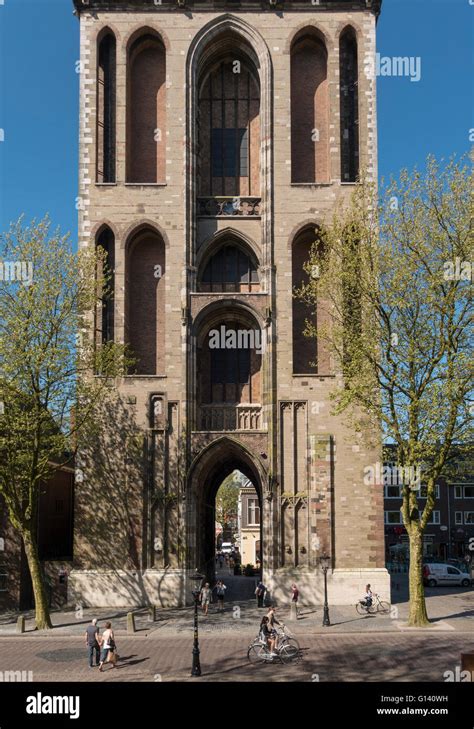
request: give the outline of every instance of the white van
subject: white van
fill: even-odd
[[[223,542],[221,548],[221,552],[224,554],[231,554],[233,550],[233,546],[232,543],[228,542]]]
[[[428,563],[423,566],[423,576],[424,584],[430,587],[441,586],[459,585],[465,587],[470,586],[471,580],[468,574],[451,565],[442,563]]]

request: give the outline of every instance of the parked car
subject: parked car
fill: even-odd
[[[449,565],[457,567],[460,571],[465,573],[469,573],[469,565],[466,561],[462,559],[451,558],[446,561]]]
[[[233,546],[232,543],[228,542],[223,542],[221,548],[221,552],[224,554],[231,554],[233,550]]]
[[[468,575],[452,565],[444,563],[425,563],[423,567],[423,576],[424,584],[430,587],[458,585],[465,587],[470,586],[471,580]]]

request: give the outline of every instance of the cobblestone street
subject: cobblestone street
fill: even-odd
[[[202,674],[201,679],[191,679],[192,635],[150,637],[138,636],[117,638],[120,660],[116,669],[106,666],[102,674],[88,667],[87,652],[81,639],[61,636],[13,637],[0,639],[0,671],[28,671],[33,681],[181,681],[185,680],[230,681],[386,681],[423,681],[444,682],[443,674],[460,666],[460,652],[474,649],[474,634],[436,635],[402,635],[398,634],[356,635],[307,635],[298,631],[303,656],[299,662],[290,664],[250,665],[245,654],[253,634],[203,635],[200,642]]]
[[[246,649],[257,633],[259,621],[264,611],[256,608],[254,600],[227,602],[225,614],[218,614],[213,604],[207,617],[199,613],[199,631],[203,680],[214,681],[427,681],[444,682],[443,674],[460,665],[460,653],[474,650],[474,591],[470,589],[427,588],[428,613],[434,624],[426,630],[405,629],[408,608],[406,576],[397,576],[392,585],[392,614],[359,616],[353,606],[330,606],[331,627],[322,627],[322,607],[302,608],[299,620],[291,623],[287,607],[278,608],[278,616],[298,639],[302,648],[301,661],[288,665],[276,664],[260,666],[249,665]],[[148,682],[194,680],[190,678],[193,624],[193,609],[189,608],[158,610],[157,621],[152,623],[147,610],[136,611],[136,634],[126,633],[126,609],[55,612],[52,616],[55,627],[53,633],[34,631],[33,615],[28,613],[27,632],[23,635],[15,634],[17,613],[0,617],[0,671],[31,671],[33,681],[131,681]],[[82,635],[92,616],[98,618],[101,629],[106,619],[112,620],[121,658],[116,670],[107,666],[103,674],[89,668]]]

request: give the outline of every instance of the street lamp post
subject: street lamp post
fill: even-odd
[[[329,616],[329,612],[327,590],[327,572],[330,565],[330,557],[324,552],[320,559],[320,564],[324,574],[324,604],[323,621],[322,625],[326,627],[331,625]]]
[[[193,649],[192,653],[193,657],[192,662],[192,667],[191,676],[201,676],[200,653],[198,635],[198,603],[201,585],[204,577],[196,571],[191,577],[194,583],[194,587],[192,593],[194,600],[194,630]]]

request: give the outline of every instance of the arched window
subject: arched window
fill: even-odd
[[[133,183],[154,183],[166,181],[166,55],[164,46],[158,35],[151,31],[141,35],[129,45],[128,57],[127,130],[127,181]]]
[[[329,106],[327,72],[327,54],[325,45],[321,38],[309,29],[298,36],[293,42],[291,50],[291,129],[292,183],[321,183],[328,182],[330,178],[329,165]]]
[[[97,182],[108,183],[115,183],[116,149],[116,40],[114,34],[107,29],[99,38],[98,45],[97,84]]]
[[[210,259],[204,269],[199,285],[199,291],[204,292],[241,292],[249,293],[259,291],[260,288],[256,262],[254,258],[239,247],[232,244],[228,244],[221,247]]]
[[[326,322],[326,314],[322,307],[311,305],[293,296],[292,306],[293,356],[293,374],[328,374],[329,368],[329,360],[327,350],[317,337],[308,337],[303,334],[307,321],[314,326],[317,332],[319,326]],[[292,276],[293,292],[309,281],[309,274],[304,267],[309,259],[313,244],[317,243],[322,246],[317,228],[310,226],[299,232],[294,240],[292,248]]]
[[[198,195],[203,196],[235,196],[239,195],[260,196],[260,93],[258,77],[252,65],[238,53],[234,53],[204,68],[199,80],[198,145]]]
[[[357,42],[356,34],[353,28],[349,27],[341,33],[340,42],[340,128],[341,150],[341,182],[356,182],[359,172],[359,124],[358,101],[358,65]]]
[[[198,339],[197,364],[198,399],[199,404],[219,404],[234,405],[242,403],[260,403],[261,391],[262,335],[260,328],[252,321],[236,320],[235,312],[229,312],[228,316],[218,320],[211,326],[207,326]]]
[[[145,228],[134,235],[129,242],[127,248],[126,298],[126,340],[129,344],[136,362],[131,369],[133,374],[144,375],[164,374],[165,366],[165,284],[163,280],[165,273],[165,243],[155,230]]]
[[[98,303],[96,309],[96,315],[95,328],[96,334],[95,338],[96,344],[101,344],[114,341],[114,307],[115,283],[114,278],[115,274],[114,270],[115,262],[115,241],[113,232],[106,226],[98,235],[96,241],[96,247],[102,248],[104,252],[104,265],[100,264],[100,270],[98,270],[98,277],[105,280],[105,285],[102,291],[98,291]]]
[[[251,357],[251,350],[247,348],[232,349],[220,348],[210,350],[210,372],[211,402],[235,403],[240,402],[244,389],[247,393],[248,402],[252,402]],[[237,342],[239,329],[231,328],[235,333]],[[226,332],[230,332],[230,327],[226,327]]]

